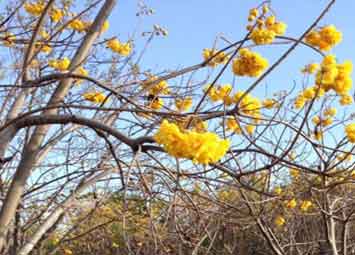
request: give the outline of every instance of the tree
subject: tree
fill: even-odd
[[[233,42],[217,37],[214,47],[202,50],[202,62],[182,69],[161,72],[143,69],[140,62],[155,37],[168,35],[167,30],[157,25],[143,35],[129,38],[106,37],[105,32],[110,27],[108,19],[116,4],[116,0],[80,1],[37,0],[33,1],[8,1],[2,10],[1,26],[2,60],[0,150],[1,175],[0,250],[3,254],[276,254],[349,254],[354,250],[353,243],[355,237],[350,230],[354,225],[354,163],[355,124],[348,110],[353,106],[351,61],[338,59],[328,51],[342,41],[342,33],[333,25],[321,24],[321,20],[336,1],[331,0],[299,38],[286,35],[287,25],[277,17],[268,0],[249,10],[245,36],[240,40]],[[307,63],[302,70],[303,82],[261,98],[253,93],[299,46],[318,54],[320,63]],[[288,47],[272,63],[257,51],[260,46],[266,50],[284,44]],[[140,1],[137,17],[151,15],[155,12]],[[251,82],[244,90],[237,90],[235,78]],[[221,84],[221,78],[228,74],[233,76],[231,84]],[[138,38],[145,41],[143,48],[136,47]],[[190,76],[187,82],[180,78]]]

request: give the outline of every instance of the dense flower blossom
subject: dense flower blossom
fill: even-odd
[[[185,158],[190,159],[196,162],[204,164],[214,163],[221,159],[225,154],[230,146],[229,141],[221,139],[215,134],[210,132],[199,133],[194,131],[184,130],[180,130],[178,126],[174,123],[170,123],[166,120],[163,120],[158,131],[154,137],[157,143],[162,144],[167,153],[175,157],[181,158]]]
[[[329,25],[321,28],[320,29],[311,31],[305,38],[305,41],[309,44],[321,50],[328,51],[336,45],[341,42],[342,38],[342,33],[336,29],[337,28],[333,25]]]
[[[215,67],[220,64],[224,64],[228,61],[228,57],[224,52],[220,52],[218,55],[214,56],[218,51],[215,49],[211,49],[205,48],[203,51],[203,55],[204,61],[209,61],[207,64],[208,66]]]
[[[244,48],[240,50],[239,55],[237,58],[233,60],[233,63],[232,68],[235,75],[243,76],[256,77],[260,76],[262,72],[266,69],[268,65],[268,61],[259,54],[255,52],[250,51],[249,49]]]
[[[106,101],[106,97],[103,93],[99,92],[86,92],[88,93],[84,93],[83,96],[85,100],[95,103],[104,103],[102,102]]]

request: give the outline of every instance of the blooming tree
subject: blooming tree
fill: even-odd
[[[78,1],[28,0],[22,1],[9,1],[1,7],[0,34],[1,50],[0,119],[0,254],[266,254],[350,254],[354,252],[355,186],[354,150],[355,138],[355,124],[351,110],[353,106],[351,61],[336,58],[333,48],[342,41],[342,34],[335,25],[322,24],[322,19],[336,1],[330,0],[299,38],[288,35],[286,22],[279,19],[269,0],[248,10],[244,37],[232,42],[218,37],[214,47],[201,49],[201,62],[181,69],[159,72],[144,68],[141,63],[149,44],[157,37],[169,35],[167,30],[156,24],[151,31],[129,37],[108,37],[105,33],[110,27],[108,20],[117,0]],[[318,54],[319,61],[311,62],[304,56],[305,65],[299,68],[303,82],[260,98],[255,92],[269,74],[276,71],[298,46]],[[284,43],[287,47],[272,63],[258,51],[260,47],[266,50]],[[143,19],[155,12],[140,1],[136,18]],[[251,83],[243,87],[235,81],[246,77]],[[221,84],[221,78],[229,73],[232,77],[230,83]],[[182,83],[181,78],[189,75],[199,76]],[[138,40],[145,41],[142,49],[137,46]]]

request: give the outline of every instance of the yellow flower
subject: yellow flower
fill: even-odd
[[[57,8],[53,8],[50,13],[50,17],[52,22],[56,23],[61,21],[62,20],[64,16],[64,12],[61,9]]]
[[[77,18],[77,19],[72,20],[69,25],[69,29],[70,28],[80,33],[85,31],[87,28],[87,23]]]
[[[321,124],[325,127],[331,125],[333,123],[333,119],[328,117],[328,118],[323,119],[321,122]]]
[[[208,132],[200,133],[193,131],[184,130],[180,130],[176,124],[170,123],[166,120],[163,120],[158,131],[154,136],[157,143],[162,145],[169,155],[180,158],[185,158],[190,159],[196,162],[204,164],[214,163],[221,159],[225,154],[229,147],[229,141],[220,139],[216,134]]]
[[[303,69],[302,70],[303,73],[307,73],[312,74],[316,72],[320,67],[321,66],[317,63],[312,63],[308,65]]]
[[[236,59],[233,60],[233,66],[232,64],[233,73],[236,75],[243,76],[256,77],[260,76],[262,72],[266,69],[268,65],[268,61],[259,54],[255,52],[253,52],[245,48],[240,50],[239,55]]]
[[[292,168],[292,169],[289,170],[290,174],[293,178],[298,178],[300,174],[300,171],[297,169]]]
[[[313,124],[315,125],[319,125],[321,121],[319,116],[314,116],[312,119]]]
[[[321,131],[317,131],[312,135],[314,135],[314,139],[318,140],[316,141],[321,141],[323,137],[323,133]]]
[[[351,143],[355,143],[355,123],[351,123],[353,124],[349,124],[345,126],[345,132],[348,139]]]
[[[337,111],[337,109],[333,107],[331,107],[326,109],[325,108],[324,114],[325,116],[334,117],[336,115]]]
[[[164,104],[163,100],[160,98],[156,98],[154,99],[150,102],[149,107],[155,110],[158,110],[162,108]]]
[[[256,126],[254,125],[247,125],[246,127],[245,125],[246,132],[250,135],[252,135],[254,133]]]
[[[130,43],[121,43],[118,39],[114,38],[115,39],[111,39],[106,42],[106,46],[114,52],[119,54],[123,56],[128,56],[131,52],[131,47]]]
[[[346,105],[351,105],[353,103],[353,99],[351,95],[341,95],[341,97],[339,101],[341,105],[345,106]]]
[[[287,200],[286,206],[287,208],[292,209],[296,207],[297,206],[297,202],[295,198],[292,199],[288,201]]]
[[[48,44],[44,44],[41,42],[37,42],[35,45],[35,46],[38,50],[38,47],[42,53],[43,52],[47,54],[49,54],[52,50],[52,49]]]
[[[249,15],[254,16],[255,17],[259,15],[258,9],[257,8],[253,8],[249,10]]]
[[[208,66],[215,67],[220,64],[224,64],[228,61],[228,57],[224,52],[220,52],[219,54],[215,56],[214,55],[219,51],[216,51],[218,50],[205,48],[203,51],[203,55],[204,61],[210,60],[209,61],[207,64]],[[214,56],[213,58],[211,59],[212,56]]]
[[[234,132],[238,134],[241,134],[241,128],[239,124],[235,119],[236,118],[228,118],[226,121],[226,129]]]
[[[108,21],[106,20],[103,25],[100,32],[102,33],[106,32],[109,28],[109,26],[110,26]]]
[[[65,71],[69,68],[70,64],[70,60],[66,57],[62,58],[64,59],[52,60],[50,60],[48,64],[49,64],[49,66],[59,71]]]
[[[277,195],[281,195],[283,191],[281,187],[277,187],[274,189],[274,193]]]
[[[276,217],[274,223],[279,227],[283,226],[284,225],[286,221],[285,218],[280,215]]]
[[[168,85],[167,81],[163,80],[153,85],[152,83],[159,78],[156,76],[150,76],[147,80],[142,83],[142,86],[145,87],[149,87],[149,94],[155,96],[159,95],[160,94],[166,95],[170,93],[169,85]]]
[[[185,111],[189,110],[192,105],[192,99],[191,97],[187,97],[184,99],[177,99],[176,98],[175,105],[178,111]]]
[[[262,103],[263,107],[267,109],[271,109],[275,106],[277,102],[273,99],[265,99]]]
[[[336,45],[341,42],[342,38],[342,33],[336,29],[337,28],[333,25],[327,25],[329,26],[325,26],[318,30],[314,30],[309,33],[305,38],[305,41],[309,44],[321,50],[328,51]]]
[[[311,201],[309,200],[305,200],[301,203],[300,208],[302,212],[307,212],[312,206],[313,205]]]
[[[272,25],[270,29],[274,32],[275,32],[276,35],[283,35],[285,32],[287,28],[287,25],[283,22],[276,22],[276,23]]]
[[[300,109],[305,105],[306,101],[306,100],[303,95],[299,95],[296,99],[294,103],[294,105],[296,109]]]
[[[26,12],[33,16],[40,16],[43,11],[45,7],[44,3],[41,1],[37,1],[39,2],[31,3],[27,3],[27,1],[24,5],[24,9],[26,10]]]
[[[314,98],[316,94],[316,92],[313,87],[307,87],[309,88],[304,89],[303,94],[302,92],[303,97],[307,100],[310,100]]]
[[[103,102],[108,100],[106,100],[106,96],[103,93],[99,92],[86,92],[88,93],[84,93],[83,96],[85,100],[95,103],[103,103]]]
[[[253,30],[250,36],[250,37],[255,44],[257,45],[268,44],[272,43],[276,35],[276,34],[274,31],[266,29],[261,28],[257,28]]]
[[[266,4],[264,5],[263,5],[262,9],[262,13],[265,14],[268,12],[269,12],[269,8]]]
[[[204,90],[206,91],[209,89],[209,90],[208,95],[212,102],[220,101],[224,101],[227,105],[230,105],[232,102],[233,101],[229,96],[232,90],[232,85],[230,84],[224,84],[226,85],[215,87],[209,88],[210,86],[211,85],[207,85]]]

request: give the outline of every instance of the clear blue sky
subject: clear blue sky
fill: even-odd
[[[148,0],[144,2],[157,12],[152,16],[145,17],[140,27],[140,31],[149,31],[154,24],[159,24],[169,30],[168,38],[156,38],[142,62],[144,68],[151,68],[157,72],[166,69],[173,69],[179,67],[192,65],[202,61],[201,53],[203,48],[212,46],[216,35],[223,33],[231,41],[239,40],[245,35],[247,20],[248,10],[258,5],[262,1],[250,0],[203,0],[181,0],[177,1],[169,0]],[[282,20],[288,24],[286,35],[299,36],[319,14],[329,1],[323,0],[274,0],[271,7],[276,11],[278,20]],[[355,52],[353,48],[355,43],[354,22],[353,10],[355,9],[355,1],[349,0],[338,0],[331,10],[320,23],[320,25],[335,24],[343,33],[343,42],[334,48],[331,52],[337,55],[340,61],[347,59],[355,60]],[[302,78],[299,71],[303,65],[313,61],[320,61],[319,57],[310,50],[300,46],[281,67],[272,73],[265,82],[272,92],[291,86],[293,80],[299,82]],[[110,30],[106,36],[117,35],[121,40],[126,40],[138,23],[135,15],[138,1],[129,1],[119,1],[110,20],[111,25]],[[256,49],[269,59],[271,63],[287,48],[283,46],[266,47]],[[227,72],[221,82],[231,82],[231,72]],[[138,37],[137,49],[142,45],[143,39]],[[245,89],[247,83],[243,80],[240,86]]]

